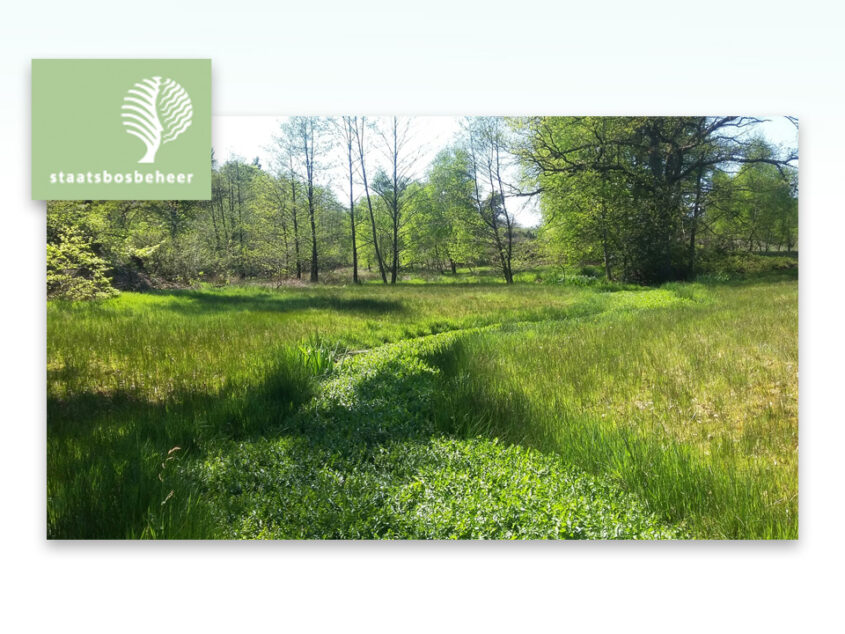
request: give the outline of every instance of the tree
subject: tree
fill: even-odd
[[[353,283],[359,284],[358,271],[358,257],[356,235],[356,229],[353,180],[355,171],[353,165],[353,145],[356,140],[356,118],[348,116],[344,116],[337,127],[341,140],[345,146],[347,151],[347,169],[349,185],[349,209],[352,245]]]
[[[505,129],[501,118],[491,117],[476,117],[467,119],[465,126],[468,137],[467,150],[473,182],[475,208],[485,228],[485,232],[496,253],[501,271],[507,284],[513,284],[512,259],[513,255],[514,217],[507,211],[505,190],[502,175],[505,146]]]
[[[791,251],[797,241],[798,217],[797,202],[797,171],[791,168],[781,169],[766,163],[752,163],[743,165],[734,173],[724,173],[713,179],[708,198],[709,203],[714,213],[710,223],[710,229],[717,237],[720,246],[723,250],[768,251],[773,248]],[[762,143],[759,150],[765,154],[772,151]]]
[[[410,129],[410,120],[393,116],[378,129],[383,143],[383,151],[388,164],[388,170],[378,170],[373,181],[373,189],[385,203],[390,219],[391,238],[390,240],[392,256],[390,266],[390,283],[395,285],[398,275],[400,252],[400,230],[405,220],[403,213],[406,201],[406,193],[411,182],[410,172],[416,157],[409,153]]]
[[[105,256],[111,251],[101,238],[108,236],[109,212],[117,208],[114,202],[107,203],[101,207],[87,202],[65,201],[52,201],[48,203],[47,224],[47,239],[46,276],[48,297],[55,297],[72,300],[100,299],[114,295],[117,291],[113,288],[108,277],[111,267]]]
[[[470,162],[466,151],[458,146],[443,148],[435,157],[427,175],[427,180],[413,199],[413,211],[409,225],[411,235],[408,245],[416,259],[424,263],[429,268],[436,268],[442,272],[445,264],[456,275],[458,263],[472,263],[482,258],[483,252],[482,244],[478,238],[481,228],[473,202],[473,183],[470,173]]]
[[[315,175],[317,168],[315,160],[315,149],[320,143],[320,138],[325,124],[319,117],[298,116],[290,119],[283,127],[292,155],[298,155],[298,160],[301,170],[301,177],[304,181],[311,235],[310,282],[317,283],[319,276],[316,218],[315,197]]]
[[[790,164],[795,157],[749,134],[757,120],[737,117],[607,117],[467,118],[461,135],[437,154],[421,179],[412,168],[418,156],[408,120],[392,116],[374,123],[353,116],[335,120],[339,151],[332,152],[322,119],[293,116],[282,126],[269,167],[233,156],[221,164],[212,158],[212,195],[210,201],[83,201],[50,203],[47,238],[50,249],[51,293],[95,297],[104,279],[117,289],[140,290],[162,284],[228,283],[231,277],[283,281],[308,269],[314,282],[321,273],[351,266],[353,283],[376,266],[383,283],[397,283],[400,268],[457,274],[459,265],[492,265],[512,284],[515,268],[553,261],[568,266],[601,266],[607,279],[651,283],[693,276],[714,266],[725,254],[793,250],[798,242],[797,169]],[[517,196],[538,196],[543,225],[532,231],[518,226],[510,209]],[[332,188],[326,166],[329,158],[343,164],[343,178]],[[367,145],[368,135],[375,133],[378,155]],[[755,258],[734,258],[739,268]]]
[[[379,270],[383,283],[387,284],[387,280],[384,261],[379,245],[377,232],[376,223],[367,175],[365,156],[365,135],[368,125],[365,116],[359,119],[355,116],[353,129],[358,150],[358,157],[360,162],[361,172],[367,203],[372,233],[372,242]]]

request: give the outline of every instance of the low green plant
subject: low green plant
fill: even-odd
[[[315,377],[324,377],[332,373],[335,369],[337,364],[341,364],[349,349],[337,342],[329,344],[318,335],[314,335],[305,343],[297,347],[303,364]]]

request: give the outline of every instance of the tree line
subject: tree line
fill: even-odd
[[[516,267],[600,265],[607,279],[646,283],[695,277],[701,258],[716,254],[796,249],[797,241],[797,154],[785,154],[748,132],[758,121],[748,117],[467,117],[458,133],[422,171],[413,118],[292,117],[283,122],[274,141],[271,165],[235,158],[220,164],[212,157],[212,195],[209,201],[62,201],[48,204],[48,292],[78,298],[110,293],[110,289],[240,279],[319,281],[327,271],[357,284],[365,277],[395,285],[403,271],[418,270],[456,275],[458,267],[492,267],[510,284]],[[524,227],[517,222],[513,210],[528,198],[538,201],[540,226]],[[343,172],[343,188],[331,180]]]

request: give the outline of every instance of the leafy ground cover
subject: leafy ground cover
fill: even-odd
[[[660,289],[614,290],[558,284],[406,284],[393,287],[245,288],[122,295],[97,302],[48,303],[48,535],[52,537],[531,538],[793,537],[797,535],[797,283],[784,280],[744,285],[670,285]]]

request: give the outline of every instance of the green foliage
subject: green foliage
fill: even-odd
[[[479,237],[481,230],[480,221],[474,207],[472,195],[473,182],[470,176],[469,159],[465,150],[457,147],[448,147],[437,154],[429,170],[428,181],[413,201],[413,206],[409,214],[407,263],[442,272],[452,272],[452,265],[474,264],[485,259],[484,249]]]
[[[101,299],[115,295],[117,291],[112,287],[106,275],[108,264],[95,254],[91,242],[80,235],[71,227],[60,233],[56,242],[47,244],[47,289],[48,297],[56,297],[73,300]]]
[[[423,178],[414,180],[396,126],[381,139],[395,151],[392,169],[377,164],[370,174],[371,209],[362,196],[355,204],[360,286],[303,286],[302,273],[331,284],[351,280],[352,224],[349,211],[319,179],[327,150],[319,136],[325,121],[299,117],[286,126],[273,172],[236,158],[213,168],[211,201],[58,201],[47,204],[48,346],[48,533],[50,537],[601,538],[725,537],[790,538],[797,536],[797,261],[797,173],[763,141],[738,137],[752,120],[729,117],[544,117],[508,120],[468,118],[463,139],[439,152]],[[543,222],[536,230],[515,226],[509,210],[514,184],[501,182],[516,158],[524,188],[539,190]],[[396,286],[383,287],[375,247],[387,265]],[[194,288],[116,296],[115,289]],[[646,290],[639,286],[696,277],[700,283],[671,282]]]
[[[484,324],[566,317],[577,304],[579,312],[601,310],[606,300],[580,305],[589,298],[580,291],[533,285],[510,288],[500,282],[469,286],[323,287],[278,290],[232,287],[221,290],[179,291],[142,294],[127,292],[99,303],[51,301],[48,306],[48,533],[53,537],[210,537],[228,529],[225,520],[215,520],[203,480],[185,475],[227,439],[239,445],[257,437],[272,436],[315,393],[314,375],[334,377],[340,370],[348,378],[366,355],[343,356],[347,347],[358,353],[364,347]],[[416,407],[420,397],[413,381],[399,383],[403,408]],[[177,446],[181,448],[167,466],[164,483],[158,476],[168,451]],[[368,393],[378,403],[380,387]],[[297,425],[313,425],[297,414]]]
[[[744,165],[734,174],[715,174],[709,199],[714,212],[712,228],[713,240],[722,252],[742,251],[746,252],[791,251],[797,246],[798,230],[797,170],[793,168],[778,167],[767,163],[749,163]],[[749,151],[751,159],[773,159],[773,150],[758,139]]]
[[[497,267],[507,282],[520,275],[514,268],[530,270],[547,265],[570,268],[597,267],[611,281],[653,284],[709,272],[705,259],[720,254],[794,251],[798,241],[797,172],[775,149],[746,134],[754,122],[748,118],[666,117],[543,117],[504,120],[496,117],[469,117],[460,135],[438,153],[421,179],[411,168],[407,149],[397,154],[397,169],[368,155],[370,207],[362,190],[360,163],[353,166],[352,202],[358,209],[355,220],[360,279],[380,278],[378,250],[393,279],[393,260],[397,259],[397,279],[404,273],[456,275],[458,267]],[[115,287],[125,290],[198,286],[202,282],[224,285],[234,280],[262,280],[281,285],[310,272],[312,248],[318,251],[319,278],[335,281],[352,278],[352,225],[346,198],[340,204],[326,174],[330,150],[320,130],[326,122],[308,117],[291,119],[280,139],[272,171],[237,157],[213,166],[211,201],[56,201],[48,204],[47,244],[58,245],[69,231],[86,239]],[[538,228],[519,227],[507,207],[514,207],[513,165],[520,170],[520,189],[538,191],[542,223]],[[309,137],[310,159],[303,164],[301,133]],[[400,147],[404,144],[385,128],[378,137]]]

